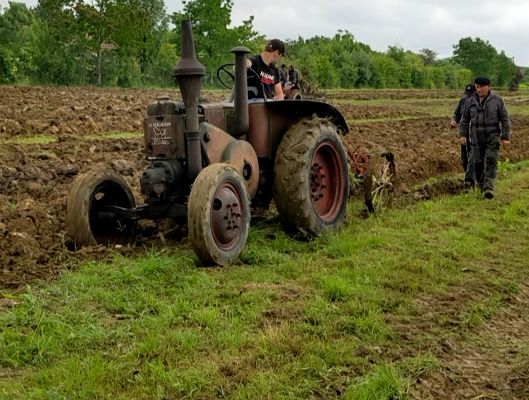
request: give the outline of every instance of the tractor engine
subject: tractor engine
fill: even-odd
[[[143,173],[140,181],[141,191],[147,201],[154,201],[167,200],[172,197],[185,194],[184,190],[187,177],[179,155],[183,155],[184,151],[183,134],[185,122],[185,110],[184,103],[171,101],[168,96],[161,96],[153,103],[148,106],[147,115],[144,121],[144,133],[146,157],[150,164]]]

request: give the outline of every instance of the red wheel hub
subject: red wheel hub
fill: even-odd
[[[344,199],[343,187],[344,183],[342,179],[345,167],[343,164],[339,153],[332,143],[325,142],[320,144],[314,153],[310,167],[310,193],[313,206],[319,217],[325,221],[332,221],[338,214]]]

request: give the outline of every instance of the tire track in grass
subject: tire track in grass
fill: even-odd
[[[413,397],[419,399],[525,399],[529,398],[529,312],[529,282],[525,282],[518,293],[508,299],[507,306],[480,329],[469,334],[464,341],[445,341],[445,346],[437,356],[441,364],[441,370],[431,372],[420,378],[412,392]]]

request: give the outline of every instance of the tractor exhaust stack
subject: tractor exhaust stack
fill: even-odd
[[[185,19],[182,23],[181,50],[181,58],[174,70],[174,77],[178,82],[184,104],[186,111],[185,136],[187,148],[188,177],[190,181],[194,180],[202,168],[201,143],[199,128],[198,108],[201,85],[201,79],[205,74],[205,68],[196,58],[193,35],[190,21]]]
[[[231,52],[235,54],[235,71],[234,94],[234,103],[235,121],[233,131],[234,136],[240,136],[248,134],[249,124],[248,99],[247,76],[246,54],[250,53],[249,49],[243,46],[239,46],[232,49]]]

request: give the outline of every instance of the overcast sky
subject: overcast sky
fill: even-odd
[[[417,52],[421,49],[426,48],[433,50],[441,57],[446,57],[452,54],[454,44],[464,37],[479,37],[490,42],[498,51],[504,50],[509,57],[513,57],[517,65],[529,66],[529,0],[372,0],[360,2],[353,0],[267,0],[263,1],[251,0],[234,0],[232,19],[234,24],[238,24],[252,14],[255,18],[254,26],[258,32],[270,38],[275,37],[282,39],[296,39],[300,36],[306,38],[318,35],[332,37],[339,29],[350,31],[357,40],[369,45],[373,50],[386,51],[388,46],[399,45],[405,49]],[[179,11],[182,7],[182,1],[166,0],[168,12]],[[37,0],[25,0],[25,4],[36,5]],[[0,0],[0,6],[5,7],[9,0]]]

